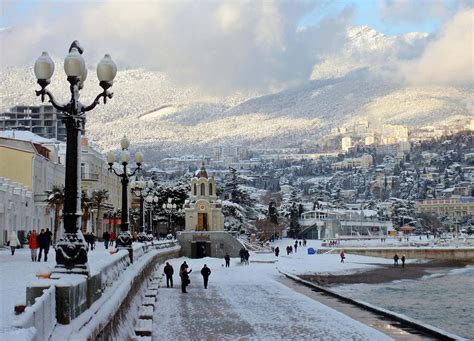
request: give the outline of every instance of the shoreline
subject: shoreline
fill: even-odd
[[[426,275],[429,275],[439,271],[443,271],[467,267],[470,264],[465,262],[443,261],[432,261],[425,263],[406,263],[403,269],[401,264],[396,267],[392,265],[385,265],[375,264],[377,268],[359,271],[354,273],[337,275],[321,274],[310,274],[298,275],[298,277],[324,287],[329,287],[346,284],[376,284],[387,283],[399,280],[413,280],[421,278]]]

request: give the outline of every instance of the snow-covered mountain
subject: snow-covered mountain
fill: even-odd
[[[113,88],[114,98],[105,105],[101,105],[88,115],[87,134],[106,150],[118,148],[120,137],[126,134],[135,146],[145,150],[150,158],[182,152],[201,152],[211,145],[223,143],[245,144],[257,147],[296,146],[304,141],[314,141],[323,136],[332,128],[354,119],[367,118],[372,121],[396,123],[417,126],[439,123],[451,119],[473,116],[474,97],[472,88],[428,86],[418,87],[404,85],[401,81],[389,76],[391,71],[386,69],[387,59],[394,58],[416,56],[419,48],[429,37],[423,33],[412,33],[404,36],[388,37],[367,27],[348,29],[348,42],[343,55],[331,56],[321,61],[314,67],[311,79],[303,84],[270,94],[262,94],[250,91],[237,93],[227,96],[210,96],[198,89],[175,84],[165,74],[139,69],[119,71]],[[3,68],[0,72],[0,104],[2,109],[19,104],[39,105],[39,99],[34,96],[36,86],[33,72],[31,68]],[[68,88],[58,60],[55,75],[50,87],[57,99],[68,99]],[[89,103],[100,89],[91,69],[81,99],[85,103]]]

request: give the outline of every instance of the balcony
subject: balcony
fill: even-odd
[[[99,179],[99,174],[93,173],[81,173],[81,180],[84,181],[98,181]]]

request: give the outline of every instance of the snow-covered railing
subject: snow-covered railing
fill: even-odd
[[[37,341],[48,340],[52,334],[57,321],[56,318],[56,289],[54,285],[51,285],[50,287],[44,290],[42,295],[36,299],[35,303],[31,306],[26,308],[25,312],[13,323],[16,327],[28,329],[34,328],[32,340]]]

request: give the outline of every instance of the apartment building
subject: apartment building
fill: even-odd
[[[0,130],[12,130],[29,131],[42,137],[49,139],[55,139],[61,141],[66,141],[66,129],[65,125],[62,121],[63,114],[59,112],[51,105],[32,106],[18,105],[20,106],[15,106],[0,114]]]

